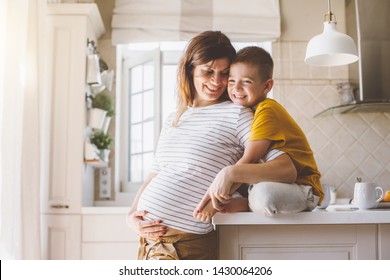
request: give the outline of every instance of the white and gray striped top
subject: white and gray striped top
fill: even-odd
[[[165,225],[187,232],[199,234],[204,234],[212,231],[212,225],[193,218],[192,213],[219,171],[225,166],[235,164],[241,157],[249,137],[250,129],[253,118],[253,113],[251,109],[240,106],[227,101],[222,103],[209,106],[188,108],[181,117],[177,127],[171,125],[176,114],[171,114],[163,126],[151,171],[157,174],[143,192],[140,198],[137,209],[148,211],[146,219],[161,219]]]

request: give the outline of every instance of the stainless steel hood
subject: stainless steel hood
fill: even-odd
[[[390,0],[346,0],[346,18],[347,34],[351,36],[357,44],[359,57],[359,61],[349,65],[349,82],[355,87],[354,96],[356,103],[352,104],[342,105],[330,108],[316,115],[319,116],[344,113],[365,112],[390,112]]]

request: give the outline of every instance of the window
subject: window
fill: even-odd
[[[169,114],[175,110],[177,94],[176,84],[177,78],[177,65],[187,42],[162,42],[160,43],[130,44],[125,51],[120,52],[123,60],[122,65],[122,84],[120,100],[121,108],[120,117],[121,121],[120,130],[121,139],[120,150],[117,154],[120,158],[120,171],[121,191],[128,192],[136,192],[138,188],[146,177],[152,162],[162,124]],[[233,43],[237,50],[249,45],[258,45],[271,52],[271,43]]]
[[[120,149],[121,167],[121,176],[122,186],[125,191],[131,190],[140,185],[146,177],[148,172],[148,168],[152,163],[159,132],[161,128],[160,123],[161,114],[160,97],[160,50],[153,50],[145,52],[129,52],[123,62],[123,88],[121,98],[122,110],[121,117],[121,145]]]

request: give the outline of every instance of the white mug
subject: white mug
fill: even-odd
[[[322,186],[324,194],[324,197],[320,205],[316,207],[319,209],[325,209],[329,206],[330,202],[331,195],[330,194],[330,186],[325,184],[322,185]]]
[[[380,201],[383,197],[383,189],[380,187],[375,183],[369,183],[359,182],[355,184],[353,204],[356,206],[360,209],[365,209],[376,208],[379,204]]]

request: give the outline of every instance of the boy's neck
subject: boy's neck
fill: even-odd
[[[265,98],[261,100],[255,105],[251,107],[253,111],[257,111],[256,110],[259,104],[265,100],[266,99],[268,98],[266,96]]]

